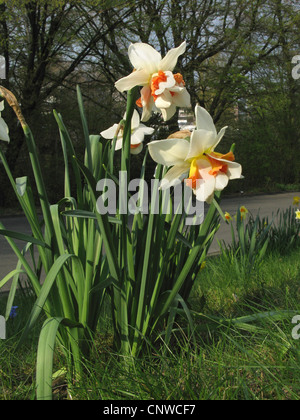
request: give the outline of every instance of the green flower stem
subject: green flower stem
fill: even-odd
[[[121,215],[122,225],[120,235],[121,233],[120,248],[120,256],[119,261],[121,265],[121,271],[122,273],[120,289],[120,314],[119,323],[121,339],[121,351],[123,355],[128,356],[131,352],[129,339],[128,318],[128,304],[127,299],[128,291],[128,287],[130,287],[130,281],[127,268],[127,263],[128,257],[132,254],[126,249],[132,245],[129,236],[130,234],[128,228],[128,194],[121,194],[125,198],[126,213]],[[126,114],[126,118],[123,135],[123,142],[121,162],[121,171],[127,173],[126,185],[122,185],[128,192],[128,184],[130,180],[130,157],[131,135],[131,122],[134,110],[135,103],[137,98],[138,88],[136,87],[128,92]]]
[[[45,222],[46,230],[47,228],[50,238],[54,238],[55,236],[53,223],[50,210],[50,206],[44,182],[39,161],[37,153],[36,146],[32,133],[29,126],[25,125],[23,128],[30,157],[31,162],[36,184],[41,206]]]
[[[172,290],[167,299],[164,303],[154,324],[153,328],[154,328],[160,317],[164,315],[167,312],[180,289],[184,283],[187,276],[191,274],[191,270],[195,262],[204,246],[209,235],[214,218],[217,217],[217,213],[218,211],[215,205],[215,202],[219,204],[220,200],[221,192],[215,192],[215,201],[210,206],[204,222],[201,226],[200,229],[199,235],[189,256]]]

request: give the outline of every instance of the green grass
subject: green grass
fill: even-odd
[[[258,273],[254,273],[248,278],[240,279],[233,268],[220,257],[209,258],[189,301],[191,309],[203,313],[202,317],[194,317],[194,336],[184,318],[177,320],[177,329],[167,347],[162,338],[139,360],[128,369],[119,356],[112,351],[112,330],[109,315],[105,313],[100,321],[101,326],[95,340],[91,359],[85,361],[85,375],[82,383],[74,383],[73,389],[67,389],[64,377],[57,378],[54,382],[54,399],[92,400],[96,399],[129,400],[178,400],[300,400],[300,341],[292,338],[292,325],[290,316],[280,319],[264,319],[251,323],[251,329],[244,325],[212,323],[208,328],[203,316],[236,317],[267,311],[300,311],[300,261],[298,248],[282,258],[278,253],[266,256]],[[35,399],[35,362],[38,333],[38,325],[21,349],[16,349],[20,329],[30,309],[31,297],[19,296],[19,317],[8,321],[9,340],[0,341],[0,400]],[[61,354],[56,350],[54,369],[58,370],[64,368],[64,360]],[[0,300],[0,314],[5,302]]]

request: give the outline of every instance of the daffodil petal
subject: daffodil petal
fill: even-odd
[[[226,130],[228,127],[226,126],[222,128],[218,134],[216,138],[215,143],[213,147],[213,149],[215,149],[222,139],[225,134]]]
[[[169,50],[165,57],[161,60],[160,65],[160,70],[164,71],[167,70],[173,71],[177,63],[178,59],[178,57],[184,53],[186,49],[186,42],[184,41],[179,47]]]
[[[167,76],[167,80],[164,82],[160,82],[159,84],[159,88],[155,91],[155,95],[161,95],[165,90],[166,89],[172,88],[175,86],[175,82],[176,83],[172,72],[169,71],[165,71],[165,75]]]
[[[137,129],[132,133],[131,138],[131,143],[132,145],[136,145],[142,143],[144,140],[144,134],[142,130],[138,129]]]
[[[143,107],[143,111],[141,119],[141,121],[146,122],[151,118],[152,112],[152,107],[149,106],[145,107],[147,106]]]
[[[100,134],[103,138],[108,139],[113,139],[117,131],[118,125],[119,124],[114,124],[113,126],[101,132]]]
[[[216,176],[215,183],[215,190],[217,191],[221,191],[228,185],[229,179],[227,175],[228,174],[220,173]]]
[[[181,183],[183,179],[187,177],[189,167],[186,165],[182,165],[184,166],[173,166],[166,174],[163,178],[160,185],[160,189],[164,190],[175,186]]]
[[[173,102],[177,107],[188,108],[191,106],[191,102],[190,95],[187,90],[188,89],[182,88],[177,94],[176,92],[172,99]]]
[[[229,179],[230,180],[243,178],[242,173],[242,166],[239,164],[235,162],[229,162],[228,165],[227,175]]]
[[[121,137],[117,139],[115,147],[115,150],[119,150],[122,149],[123,141],[122,137]]]
[[[172,95],[167,91],[166,91],[158,97],[155,102],[155,104],[159,109],[164,108],[168,108],[171,106],[172,102]]]
[[[138,70],[133,72],[129,75],[118,80],[115,84],[116,89],[117,89],[121,92],[127,91],[135,87],[136,86],[143,86],[149,83],[149,74],[144,70]]]
[[[137,70],[146,70],[147,74],[152,74],[161,69],[158,68],[161,60],[161,54],[157,51],[151,46],[147,44],[143,43],[136,43],[130,45],[128,51],[129,58],[133,66]]]
[[[208,131],[213,132],[216,137],[217,133],[215,125],[213,120],[211,116],[206,109],[198,105],[197,104],[195,108],[196,122],[197,130],[204,130]]]
[[[154,161],[165,166],[172,166],[176,165],[190,167],[189,163],[184,161],[189,149],[189,141],[182,139],[167,139],[165,140],[160,140],[151,142],[148,144],[149,152],[151,156]]]
[[[139,126],[139,129],[142,129],[144,133],[144,135],[152,135],[154,133],[155,129],[151,127],[148,127],[141,123]]]
[[[161,108],[161,110],[162,116],[164,121],[168,121],[169,120],[175,115],[176,111],[176,105],[172,104],[167,108]]]
[[[143,110],[141,118],[141,121],[145,122],[149,120],[152,114],[152,112],[154,105],[154,100],[152,95],[151,94],[151,90],[149,86],[144,86],[141,90],[141,101],[143,106]]]
[[[5,142],[10,142],[9,134],[9,130],[7,125],[4,120],[0,117],[0,140],[7,141]]]
[[[215,157],[215,156],[208,155],[208,156],[217,161],[225,163],[227,166],[228,167],[226,175],[228,176],[229,180],[242,178],[242,167],[239,163]]]
[[[205,130],[194,130],[192,133],[190,142],[190,146],[188,154],[185,159],[191,159],[202,155],[208,150],[214,146],[215,142],[215,136],[214,132]]]
[[[138,128],[140,124],[140,116],[137,110],[134,110],[131,122],[131,129],[133,130]],[[126,118],[126,114],[125,112],[125,116],[124,120]]]
[[[215,177],[213,176],[209,176],[205,179],[201,179],[197,181],[198,185],[194,192],[197,200],[202,202],[206,202],[211,199],[211,198],[214,193],[215,187]]]
[[[131,151],[131,154],[135,155],[139,154],[142,150],[143,148],[143,144],[141,143],[138,147],[134,148],[131,148],[130,153]]]
[[[0,140],[7,141],[5,142],[10,142],[9,134],[9,130],[7,125],[3,119],[2,117],[1,119],[1,113],[4,109],[4,100],[0,102]]]

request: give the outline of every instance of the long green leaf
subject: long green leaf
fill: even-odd
[[[34,289],[36,294],[38,295],[41,288],[39,281],[36,275],[26,259],[16,244],[10,237],[6,236],[5,238],[9,244],[19,260],[21,261],[23,266]],[[4,230],[4,226],[0,221],[0,228]]]
[[[81,91],[79,86],[77,84],[77,97],[80,114],[83,129],[85,141],[87,158],[87,165],[90,171],[93,172],[93,166],[91,146],[89,132],[87,120],[85,114],[84,106]]]
[[[215,223],[217,210],[213,202],[212,203],[207,214],[203,224],[201,226],[199,234],[194,247],[191,251],[189,256],[170,293],[165,302],[162,303],[158,312],[155,324],[161,316],[167,312],[174,299],[179,292],[185,280],[190,273],[196,259],[197,257],[199,263],[202,263],[205,254],[201,253],[201,257],[199,260],[199,255],[200,251],[204,249],[204,245],[209,242],[210,233],[213,229]],[[221,195],[217,192],[215,195],[215,199],[219,200]]]
[[[97,215],[94,213],[90,211],[82,210],[66,210],[68,211],[63,211],[62,214],[63,215],[67,217],[75,217],[87,219],[92,219],[97,220]],[[122,221],[121,220],[116,218],[117,217],[108,216],[108,221],[111,223],[115,224],[122,225]]]
[[[97,211],[96,214],[97,220],[100,230],[101,234],[103,237],[104,245],[109,264],[111,275],[116,279],[120,279],[120,270],[118,265],[118,261],[111,229],[109,224],[108,215],[100,215]],[[89,189],[93,202],[94,208],[96,208],[97,201],[95,193],[96,189],[96,182],[89,170],[83,165],[74,157],[78,165],[85,177],[89,185]]]
[[[4,229],[0,229],[0,235],[11,238],[34,244],[40,246],[50,248],[46,243],[31,236],[8,230]]]
[[[0,282],[0,289],[13,277],[16,275],[21,274],[25,274],[27,273],[23,270],[19,269],[15,269],[5,276]]]
[[[82,184],[80,173],[78,167],[75,163],[73,157],[75,155],[75,151],[69,134],[67,129],[64,123],[61,115],[59,114],[54,110],[54,115],[60,131],[61,136],[66,146],[69,157],[71,163],[75,178],[77,190],[77,194],[78,204],[80,205],[83,203]]]
[[[13,277],[12,283],[11,284],[9,293],[6,306],[5,318],[8,319],[12,308],[19,281],[20,274],[25,274],[26,276],[26,272],[22,269],[22,261],[18,260],[16,267],[16,273]],[[33,245],[29,243],[23,248],[22,253],[22,255],[26,256],[25,255],[32,246]]]
[[[61,325],[73,328],[83,327],[81,325],[65,318],[61,318],[57,317],[48,319],[44,322],[39,339],[37,355],[36,374],[36,385],[37,387],[36,392],[38,400],[52,400],[52,384],[53,362],[55,343],[57,337],[57,333],[60,326]]]
[[[59,257],[55,262],[51,268],[47,276],[46,277],[40,292],[28,319],[20,340],[21,344],[37,320],[39,316],[43,309],[52,287],[60,271],[63,267],[66,262],[71,258],[78,258],[74,255],[70,254],[66,254]]]

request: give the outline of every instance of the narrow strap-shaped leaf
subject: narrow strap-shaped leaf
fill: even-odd
[[[80,88],[77,84],[77,97],[80,114],[83,130],[85,141],[87,157],[88,167],[91,172],[93,172],[93,165],[90,139],[88,126],[87,119],[86,119],[84,107],[83,100]]]
[[[9,293],[6,306],[5,318],[8,319],[12,308],[17,288],[19,280],[20,274],[26,274],[26,272],[20,268],[22,268],[22,261],[18,260],[15,271],[16,271],[16,273],[13,277],[13,279],[11,284]],[[32,244],[28,243],[23,249],[22,251],[22,255],[26,254],[28,250],[32,248]]]
[[[17,232],[4,229],[0,229],[0,235],[7,237],[34,244],[40,246],[50,248],[46,243],[31,236]]]
[[[92,219],[97,220],[97,215],[94,213],[89,211],[83,210],[78,210],[80,209],[76,210],[69,210],[62,212],[62,216],[63,215],[67,217],[76,217],[81,218]],[[111,223],[121,225],[122,223],[122,221],[116,217],[108,216],[108,221]]]
[[[83,202],[82,187],[82,183],[79,169],[72,158],[75,154],[75,151],[69,134],[67,128],[66,128],[61,115],[59,114],[54,110],[53,112],[60,131],[60,133],[63,138],[67,148],[67,152],[68,152],[75,178],[76,183],[77,191],[78,204],[81,205]]]
[[[43,213],[45,224],[46,229],[48,230],[49,234],[53,239],[53,246],[56,246],[54,237],[55,238],[53,225],[50,212],[50,205],[44,181],[37,152],[36,145],[34,138],[29,126],[25,125],[23,128],[31,162],[32,168],[34,175],[36,185],[39,196],[41,207]]]
[[[57,276],[57,284],[64,312],[65,317],[71,318],[74,312],[71,294],[70,293],[71,290],[68,286],[73,280],[67,269],[62,268],[62,272],[58,271]],[[60,218],[58,205],[52,205],[50,208],[54,228],[59,251],[61,256],[65,255],[65,248],[64,237],[67,235],[63,235],[63,229],[62,222]]]
[[[25,274],[27,273],[23,270],[19,269],[15,269],[5,276],[0,282],[0,289],[5,286],[5,285],[10,279],[16,275],[21,274]]]
[[[115,248],[114,242],[111,229],[110,229],[108,217],[107,215],[100,215],[97,211],[96,214],[97,220],[100,230],[103,237],[104,245],[109,264],[111,275],[116,279],[120,279],[120,272],[118,264],[117,254]],[[96,182],[89,170],[83,165],[75,158],[78,165],[86,179],[89,185],[89,188],[93,202],[94,208],[96,208],[97,201],[95,193],[96,189]]]
[[[199,258],[199,254],[202,249],[203,251],[204,244],[208,242],[209,233],[213,230],[215,217],[216,217],[216,208],[213,202],[210,206],[208,213],[202,226],[201,225],[199,236],[196,241],[195,245],[190,254],[168,297],[162,304],[154,324],[158,321],[159,317],[166,313],[183,284],[186,278],[189,274],[195,262],[196,258]],[[202,263],[205,254],[202,254],[200,260],[197,261],[200,263]],[[219,199],[219,195],[218,192],[215,196],[215,198]]]
[[[6,239],[9,244],[19,260],[21,261],[23,266],[34,289],[36,294],[38,295],[41,288],[39,281],[36,275],[32,269],[24,256],[16,244],[11,238],[6,236]],[[0,228],[4,230],[4,225],[0,222]]]
[[[80,328],[83,326],[65,318],[49,318],[44,323],[40,335],[38,345],[36,369],[36,392],[38,400],[52,400],[52,384],[53,362],[55,343],[57,336],[58,328],[62,325],[73,328]]]
[[[37,320],[39,316],[43,309],[52,287],[54,282],[57,278],[58,274],[66,262],[71,258],[78,258],[74,255],[70,254],[66,254],[59,257],[55,262],[51,268],[47,276],[46,277],[40,292],[31,312],[31,313],[28,319],[20,340],[20,343],[22,343],[24,339]]]

